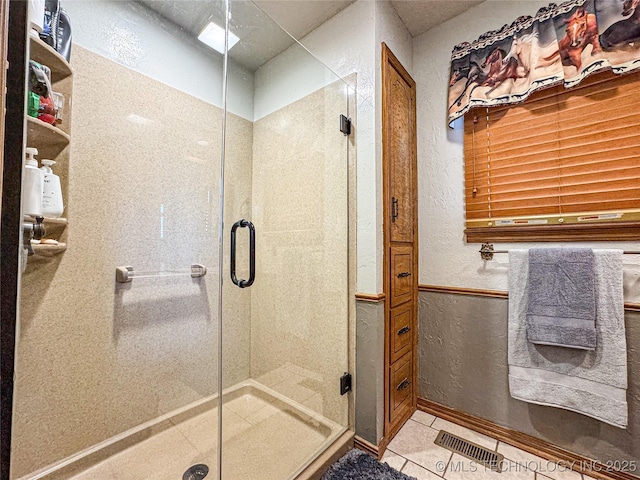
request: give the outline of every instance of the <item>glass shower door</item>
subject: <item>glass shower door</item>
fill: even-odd
[[[51,72],[50,87],[66,97],[60,123],[51,126],[34,117],[27,117],[27,146],[39,149],[38,159],[55,159],[54,172],[60,175],[65,206],[63,218],[44,218],[47,242],[33,245],[21,281],[19,331],[17,343],[12,442],[12,479],[43,478],[162,480],[180,478],[194,464],[208,464],[210,479],[218,476],[218,393],[219,197],[223,108],[222,98],[224,55],[197,41],[203,17],[224,24],[224,2],[84,0],[60,0],[73,24],[73,42],[69,63],[36,35],[30,35],[31,58]],[[207,267],[205,276],[192,275],[192,264]]]
[[[340,378],[348,368],[348,138],[340,130],[340,114],[347,115],[348,86],[279,27],[251,2],[231,1],[229,36],[240,40],[228,50],[228,72],[252,77],[252,89],[228,81],[224,170],[224,245],[225,265],[222,272],[222,333],[221,337],[223,406],[222,413],[222,480],[284,480],[292,478],[347,428],[348,397],[340,393]],[[243,115],[247,105],[252,104],[252,116]]]

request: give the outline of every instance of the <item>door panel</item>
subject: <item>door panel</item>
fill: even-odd
[[[413,157],[411,144],[412,124],[412,95],[411,88],[394,69],[390,69],[389,104],[389,130],[388,135],[390,148],[389,153],[389,189],[391,197],[391,217],[390,240],[394,242],[413,242],[414,218],[413,214],[414,194],[412,186],[413,170]]]
[[[347,429],[349,396],[340,394],[340,378],[348,369],[348,320],[349,304],[348,249],[348,137],[339,130],[339,115],[349,116],[347,85],[300,45],[295,42],[252,2],[231,2],[230,31],[242,32],[250,27],[252,35],[243,35],[228,56],[232,63],[236,51],[275,51],[280,43],[292,44],[286,51],[285,61],[267,62],[260,67],[245,103],[255,105],[252,122],[227,111],[224,199],[225,242],[229,242],[235,226],[234,244],[222,246],[225,256],[222,297],[223,330],[221,347],[223,356],[222,480],[293,478],[327,443]],[[251,251],[254,247],[253,268]]]

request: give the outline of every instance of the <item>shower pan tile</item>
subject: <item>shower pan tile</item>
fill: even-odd
[[[271,480],[281,480],[288,477],[314,452],[322,445],[326,438],[321,432],[290,414],[286,412],[279,412],[242,434],[224,443],[223,476],[224,480],[241,480],[250,479]]]
[[[224,397],[228,399],[223,406],[223,416],[224,480],[281,480],[289,477],[340,430],[328,420],[299,409],[296,405],[275,396],[263,387],[254,385],[250,382],[228,392]],[[136,439],[136,443],[129,442],[129,447],[109,457],[102,462],[70,478],[74,480],[175,480],[180,478],[189,467],[202,463],[207,465],[212,473],[217,470],[218,448],[218,409],[216,400],[196,407],[192,413],[187,412],[155,425]],[[242,418],[236,411],[242,411],[246,418]],[[256,412],[250,412],[251,407],[256,407]],[[235,406],[236,412],[228,407]],[[69,475],[59,477],[70,479]]]
[[[270,405],[267,401],[250,394],[246,394],[227,402],[223,405],[244,419],[261,409]]]
[[[204,464],[208,466],[210,474],[215,474],[217,467],[217,455],[215,452],[207,456],[199,453],[193,456],[184,458],[160,469],[156,469],[151,475],[139,480],[180,480],[187,469],[196,464]]]
[[[281,410],[275,406],[271,405],[266,405],[268,406],[263,407],[245,418],[245,420],[253,425],[257,425],[263,421],[276,414],[280,412]]]
[[[88,469],[81,473],[73,476],[73,480],[120,480],[115,475],[113,471],[109,462],[101,462],[93,467]]]
[[[192,418],[177,424],[176,427],[193,446],[201,453],[209,453],[217,448],[218,442],[218,409],[216,407]],[[225,406],[223,406],[223,442],[231,439],[241,434],[253,426],[248,422]]]
[[[143,480],[155,473],[167,471],[176,471],[177,467],[187,462],[191,459],[199,455],[198,451],[177,428],[173,426],[111,457],[109,461],[111,470],[117,480]]]
[[[312,396],[301,402],[303,405],[320,414],[324,414],[324,399],[321,394],[315,392]]]

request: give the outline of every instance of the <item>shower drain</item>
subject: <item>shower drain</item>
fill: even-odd
[[[209,469],[207,465],[203,464],[198,464],[189,468],[183,475],[182,480],[199,480],[203,479],[208,475]]]

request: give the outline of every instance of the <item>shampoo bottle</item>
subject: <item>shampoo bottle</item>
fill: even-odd
[[[38,167],[38,163],[34,156],[38,154],[38,150],[34,148],[26,148],[26,158],[22,188],[21,203],[22,201],[23,214],[35,217],[42,216],[42,194],[44,182],[43,172]]]
[[[40,162],[44,165],[41,168],[44,177],[42,193],[42,212],[44,216],[49,217],[56,218],[62,215],[64,208],[62,196],[60,180],[58,176],[53,173],[51,167],[56,161],[44,159]]]

